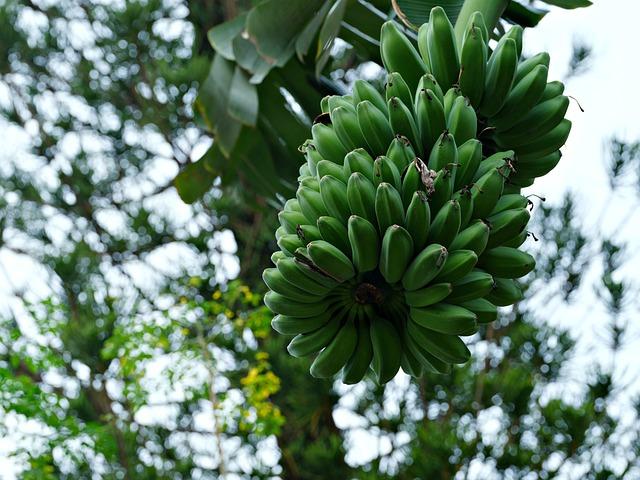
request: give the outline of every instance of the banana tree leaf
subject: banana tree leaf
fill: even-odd
[[[242,123],[249,126],[255,126],[257,118],[259,105],[257,89],[255,85],[250,83],[248,75],[242,68],[236,66],[232,80],[229,95],[228,111],[231,116]]]
[[[228,113],[228,101],[235,67],[233,63],[225,59],[222,55],[215,54],[208,76],[201,87],[195,105],[197,111],[206,126],[214,135],[222,152],[227,156],[231,153],[238,139],[242,125]]]
[[[300,61],[303,61],[305,56],[309,49],[322,23],[326,16],[328,11],[331,7],[331,2],[327,1],[316,14],[308,23],[302,31],[296,40],[295,47],[296,53]]]
[[[436,1],[414,0],[392,0],[393,8],[400,19],[410,28],[417,31],[421,24],[428,22],[431,9],[436,6],[440,6],[444,9],[452,24],[454,24],[465,0],[444,0]]]
[[[250,11],[246,21],[246,30],[251,40],[255,44],[260,55],[268,62],[272,64],[284,65],[294,52],[296,39],[313,15],[317,13],[324,3],[320,0],[290,0],[286,2],[279,0],[265,0]]]
[[[223,56],[226,60],[235,60],[236,58],[233,49],[233,40],[241,33],[245,26],[247,14],[244,13],[231,20],[220,24],[210,29],[207,35],[209,42],[216,52]]]
[[[217,175],[205,168],[205,162],[201,160],[187,165],[178,173],[174,181],[174,185],[180,197],[184,202],[190,204],[200,199],[211,187]]]
[[[389,17],[386,13],[378,9],[370,3],[358,0],[354,0],[349,4],[343,20],[352,27],[360,32],[363,37],[378,40],[379,38],[382,25]]]
[[[549,11],[523,5],[513,0],[511,0],[503,14],[503,18],[513,23],[521,25],[523,27],[535,27]]]
[[[315,68],[316,76],[320,75],[330,57],[332,46],[340,30],[348,0],[337,0],[328,12],[319,34],[318,41],[318,46],[316,56],[316,66]]]
[[[280,174],[275,164],[269,145],[260,131],[249,127],[244,127],[240,136],[238,147],[234,153],[234,158],[236,162],[236,173],[243,183],[255,189],[257,193],[269,197],[274,197],[281,188]]]
[[[545,3],[556,6],[566,9],[571,9],[587,7],[593,4],[590,0],[543,0]]]

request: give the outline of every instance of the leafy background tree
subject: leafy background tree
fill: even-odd
[[[471,339],[475,360],[445,376],[428,376],[416,382],[403,377],[383,388],[368,382],[351,389],[309,377],[308,363],[287,357],[284,338],[270,333],[270,316],[261,303],[261,273],[273,248],[274,207],[293,187],[302,156],[299,152],[323,95],[342,91],[360,75],[381,79],[376,41],[381,23],[394,12],[389,2],[321,1],[263,2],[221,1],[47,2],[7,1],[0,6],[0,98],[4,151],[0,171],[1,264],[11,296],[0,311],[0,430],[12,444],[5,455],[23,478],[454,478],[632,478],[640,474],[637,417],[640,401],[625,395],[627,385],[617,376],[620,351],[634,339],[627,328],[636,292],[619,274],[630,247],[582,223],[573,195],[552,207],[532,197],[538,242],[528,242],[538,255],[538,268],[528,282],[527,299]],[[568,332],[547,324],[539,305],[576,306],[595,288],[606,336],[598,341],[615,361],[598,370],[591,361],[580,376],[567,371],[577,350]],[[606,147],[612,200],[637,195],[640,150],[636,144],[615,139]],[[533,26],[544,16],[543,3],[505,2],[504,20]],[[421,23],[429,2],[395,2],[412,23]],[[589,49],[577,48],[569,72],[579,73]],[[567,6],[586,6],[586,1],[547,2]]]

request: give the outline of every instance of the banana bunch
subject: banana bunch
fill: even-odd
[[[393,22],[384,23],[381,34],[381,55],[388,77],[384,93],[362,80],[356,81],[351,95],[326,97],[320,104],[323,112],[311,129],[311,138],[301,148],[307,161],[301,166],[297,194],[283,205],[275,238],[280,249],[272,255],[273,267],[264,270],[263,278],[269,289],[264,302],[276,314],[271,324],[278,333],[294,336],[287,349],[295,357],[315,356],[309,373],[324,378],[340,374],[344,383],[354,384],[370,373],[381,384],[393,378],[400,368],[414,377],[426,371],[448,373],[452,365],[466,362],[471,355],[461,336],[470,336],[497,317],[497,307],[511,305],[523,296],[517,281],[536,266],[533,257],[519,249],[527,237],[528,201],[519,191],[555,166],[571,125],[564,117],[568,104],[561,82],[547,82],[549,57],[545,53],[521,61],[522,28],[512,26],[491,52],[488,32],[480,12],[472,15],[461,43],[457,45],[452,26],[442,8],[436,7],[418,33],[418,50]]]

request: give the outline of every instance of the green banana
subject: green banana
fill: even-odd
[[[553,81],[546,84],[545,90],[541,99],[541,102],[545,101],[563,94],[565,88],[563,83],[559,81]]]
[[[336,178],[330,175],[324,175],[320,181],[320,193],[326,209],[329,215],[346,223],[350,213],[347,201],[347,189],[345,184]]]
[[[431,89],[421,90],[417,93],[416,106],[416,119],[422,147],[425,152],[430,151],[436,143],[441,134],[446,130],[446,121],[444,107],[442,103]]]
[[[402,197],[403,203],[407,208],[411,201],[415,192],[424,190],[423,175],[428,173],[428,169],[422,160],[416,157],[409,165],[405,171],[402,180]]]
[[[325,325],[312,332],[304,334],[300,334],[293,338],[287,347],[288,352],[293,356],[299,358],[311,355],[319,351],[328,345],[333,339],[340,329],[342,324],[341,317],[334,317]]]
[[[434,211],[439,211],[446,202],[452,199],[453,187],[454,180],[453,175],[453,168],[455,164],[448,164],[447,166],[438,172],[433,180],[432,188],[429,197],[430,208]]]
[[[323,240],[319,240],[308,243],[307,250],[309,256],[315,265],[322,271],[339,282],[344,282],[354,277],[355,271],[350,259],[336,247],[329,243]]]
[[[458,86],[454,86],[448,90],[445,94],[443,101],[443,106],[445,114],[445,119],[449,120],[448,119],[452,110],[454,104],[457,98],[464,98],[460,89]]]
[[[440,244],[447,247],[451,244],[458,232],[461,220],[460,207],[457,201],[451,200],[444,205],[438,212],[432,222],[429,234],[429,241]]]
[[[413,241],[410,235],[405,229],[398,225],[391,225],[386,230],[382,240],[379,263],[379,270],[383,277],[389,284],[393,284],[401,280],[413,255]]]
[[[405,291],[405,300],[407,304],[412,307],[426,307],[440,302],[449,296],[453,290],[451,283],[437,283],[417,290],[409,291]]]
[[[291,234],[297,232],[297,228],[299,225],[307,223],[306,217],[302,213],[298,211],[291,211],[284,210],[278,213],[278,218],[280,225],[284,228],[286,232]]]
[[[503,175],[507,176],[509,172],[510,166],[514,159],[514,151],[506,151],[504,152],[498,152],[483,160],[480,164],[472,180],[476,182],[483,176],[491,170],[498,169]]]
[[[391,127],[385,115],[369,101],[366,100],[359,103],[356,108],[358,121],[360,127],[363,132],[367,132],[365,139],[370,149],[371,153],[377,156],[385,153],[390,143],[394,137]]]
[[[353,97],[349,95],[331,95],[328,99],[328,112],[324,113],[330,113],[334,110],[339,107],[343,107],[354,113],[355,113],[355,107],[353,101]]]
[[[353,100],[357,110],[357,104],[367,101],[377,108],[385,117],[387,113],[386,106],[386,102],[383,96],[369,82],[362,80],[356,80],[353,89]]]
[[[529,210],[525,209],[514,209],[506,210],[491,216],[487,219],[490,226],[490,233],[487,247],[492,248],[498,246],[518,235],[524,230],[530,218]]]
[[[288,257],[285,253],[280,250],[276,250],[271,256],[270,259],[273,264],[276,265],[279,260],[283,259]]]
[[[413,307],[410,310],[410,317],[412,321],[427,329],[444,334],[453,335],[471,335],[477,332],[476,314],[460,306],[443,303],[439,303],[425,308]]]
[[[378,232],[373,224],[364,218],[354,215],[349,218],[348,225],[348,235],[352,250],[352,259],[357,272],[362,273],[374,270],[377,266],[380,253],[380,249]]]
[[[461,302],[465,302],[486,296],[493,288],[494,283],[493,278],[490,274],[480,270],[473,270],[453,283],[451,295],[447,298],[447,302],[459,304]]]
[[[430,69],[440,85],[447,89],[457,81],[460,68],[458,57],[457,47],[453,28],[443,8],[438,6],[432,9],[430,13],[429,24],[429,28],[426,33],[427,47],[429,58]]]
[[[458,190],[462,187],[471,183],[476,172],[482,160],[482,143],[476,139],[470,139],[462,144],[458,149],[458,163],[454,180],[454,189]]]
[[[519,180],[527,178],[544,176],[552,170],[559,162],[562,156],[561,151],[557,150],[549,154],[541,157],[529,158],[524,161],[519,157],[515,165],[516,171],[512,178]]]
[[[427,196],[421,191],[415,191],[406,212],[405,225],[406,229],[412,237],[415,250],[420,252],[426,245],[430,226],[431,216]]]
[[[446,261],[443,267],[433,281],[453,283],[462,278],[470,272],[478,261],[478,256],[471,250],[458,250],[450,252]]]
[[[369,369],[373,356],[373,347],[370,336],[370,328],[369,321],[364,315],[360,315],[357,326],[357,345],[351,357],[345,365],[342,380],[345,384],[353,384],[357,383],[362,379]]]
[[[522,290],[516,281],[512,279],[494,277],[494,288],[486,297],[486,299],[496,306],[508,306],[520,301],[523,297]]]
[[[333,162],[328,160],[322,160],[316,165],[317,173],[317,177],[318,181],[325,176],[329,175],[334,177],[342,182],[346,184],[347,179],[344,172],[344,168],[343,163],[339,164]]]
[[[404,225],[404,209],[400,195],[396,189],[389,183],[383,182],[377,188],[375,200],[375,210],[379,232],[383,235],[390,226],[395,224],[400,225]]]
[[[281,273],[277,268],[268,268],[263,271],[262,279],[269,289],[283,296],[302,303],[315,303],[322,301],[322,297],[317,292],[313,293],[303,290],[289,282]]]
[[[521,56],[523,44],[523,32],[524,34],[523,28],[519,25],[514,25],[503,35],[507,38],[510,38],[514,40],[516,44],[517,57],[520,58]]]
[[[369,180],[373,183],[373,158],[362,148],[358,148],[353,150],[346,155],[344,161],[344,174],[348,179],[353,173],[357,172],[365,176]]]
[[[513,147],[527,144],[530,140],[532,136],[540,136],[546,134],[554,128],[563,120],[569,105],[569,98],[565,96],[557,96],[539,103],[534,107],[516,123],[511,124],[508,129],[496,129],[495,139],[497,143]]]
[[[353,106],[349,109],[343,106],[339,106],[330,112],[332,125],[336,135],[343,146],[348,150],[352,150],[367,144],[360,128],[355,110]]]
[[[522,146],[514,147],[519,161],[527,161],[537,157],[542,157],[554,152],[564,145],[567,139],[571,129],[571,121],[564,118],[556,127],[546,134],[538,138],[532,142]]]
[[[423,372],[423,367],[420,360],[410,351],[408,346],[403,339],[403,349],[401,359],[401,368],[406,374],[411,376],[417,378],[421,376]]]
[[[539,101],[545,89],[548,72],[548,68],[543,65],[538,65],[534,69],[515,85],[507,97],[503,106],[496,116],[490,120],[490,124],[498,128],[509,126],[528,113]]]
[[[488,52],[488,48],[482,34],[482,27],[472,23],[467,29],[460,54],[460,68],[459,83],[460,89],[474,107],[479,107],[483,96]]]
[[[348,238],[347,229],[343,223],[334,217],[326,216],[320,216],[317,221],[317,227],[323,240],[324,240],[340,249],[345,255],[351,255],[351,249]]]
[[[461,219],[461,229],[465,228],[471,219],[473,212],[473,199],[470,188],[465,186],[460,190],[453,195],[452,199],[457,201],[460,205]]]
[[[408,329],[408,333],[413,339],[418,344],[425,350],[432,355],[443,362],[448,363],[462,364],[468,361],[470,357],[470,352],[462,340],[457,335],[449,335],[427,329],[421,326],[414,321],[407,322]]]
[[[449,362],[444,362],[430,353],[418,343],[416,341],[409,333],[406,327],[403,334],[403,342],[407,349],[409,354],[411,354],[421,365],[425,370],[434,373],[448,374],[451,370],[451,366]]]
[[[459,305],[473,312],[476,316],[478,324],[486,324],[495,321],[497,317],[497,307],[487,299],[483,298],[478,298],[459,303]]]
[[[526,208],[529,204],[529,200],[525,197],[518,193],[514,194],[509,194],[503,195],[497,203],[494,209],[490,214],[493,215],[508,210],[517,209],[521,209]]]
[[[518,278],[523,276],[530,272],[535,266],[535,261],[533,257],[527,253],[511,247],[504,247],[500,246],[485,251],[480,258],[478,264],[480,268],[497,277],[504,278]]]
[[[392,160],[398,169],[400,173],[412,162],[415,157],[415,153],[409,140],[405,137],[396,135],[392,141],[387,151],[385,156]]]
[[[525,60],[518,65],[514,78],[514,83],[518,83],[526,76],[535,68],[540,65],[544,66],[548,68],[550,63],[550,58],[548,52],[541,52]]]
[[[440,245],[434,243],[429,245],[420,252],[407,267],[402,278],[402,285],[406,291],[414,291],[425,287],[429,282],[435,278],[442,269],[448,257],[448,252],[446,248]]]
[[[417,95],[420,91],[425,90],[431,90],[435,95],[441,104],[444,100],[444,93],[441,87],[438,83],[435,77],[431,74],[427,73],[420,78],[416,92],[414,100],[414,110],[417,110]]]
[[[324,113],[329,113],[329,106],[328,102],[330,95],[327,95],[321,99],[320,108],[321,106],[321,112]]]
[[[327,302],[323,299],[314,303],[305,303],[293,301],[287,297],[272,291],[268,291],[264,297],[264,301],[269,309],[278,314],[289,316],[295,316],[301,318],[313,317],[321,314],[327,310]]]
[[[377,380],[381,384],[386,383],[396,375],[400,367],[402,351],[402,345],[400,337],[394,325],[390,321],[378,316],[371,320],[370,329],[370,335],[373,353],[372,367]]]
[[[507,37],[503,37],[496,47],[489,60],[487,67],[484,95],[480,107],[480,113],[486,117],[491,117],[497,113],[503,105],[511,88],[516,70],[517,60],[517,47],[516,42],[512,39]]]
[[[376,193],[376,189],[372,183],[364,175],[359,172],[352,173],[347,184],[347,201],[351,213],[364,218],[372,222],[376,221],[375,203]]]
[[[391,97],[388,102],[389,122],[395,135],[401,135],[407,137],[413,146],[415,151],[421,154],[422,150],[422,146],[420,141],[417,127],[412,114],[408,107],[402,101],[399,97]]]
[[[344,157],[348,152],[348,150],[339,139],[334,129],[330,126],[321,123],[317,123],[312,126],[311,132],[314,144],[322,157],[326,160],[342,165]]]
[[[310,368],[310,373],[313,377],[320,378],[329,378],[339,372],[347,362],[355,351],[358,340],[358,333],[353,317],[355,315],[351,315],[347,321],[340,329],[332,340],[317,356],[314,360]]]
[[[306,176],[299,179],[300,186],[306,187],[319,193],[319,182],[317,176],[317,168],[316,170],[316,176],[312,177],[313,176]],[[322,161],[330,165],[336,165],[331,162],[322,160]]]
[[[439,137],[436,143],[431,150],[428,162],[428,167],[432,170],[438,172],[446,167],[450,168],[458,162],[458,154],[455,137],[448,131],[446,129]]]
[[[272,319],[271,324],[272,328],[283,335],[296,335],[309,333],[322,327],[330,321],[331,317],[330,311],[325,311],[325,312],[314,317],[302,318],[277,315]]]
[[[395,22],[391,21],[387,21],[382,25],[380,37],[380,51],[382,60],[386,70],[389,72],[398,72],[407,83],[411,90],[415,91],[419,79],[426,71],[426,67],[419,54],[405,35],[399,31]]]
[[[328,214],[321,197],[320,193],[309,188],[305,187],[299,187],[296,193],[296,197],[299,203],[301,211],[309,223],[314,223],[318,217]]]
[[[309,269],[296,260],[288,257],[279,259],[276,263],[276,267],[285,279],[297,287],[312,295],[316,295],[320,296],[325,295],[333,288],[337,285],[336,281],[327,277],[321,278],[319,273],[316,275],[305,273]]]
[[[471,139],[475,139],[477,132],[477,117],[475,111],[468,98],[464,97],[457,97],[454,102],[448,117],[448,130],[456,140],[456,142],[461,144]]]
[[[392,97],[397,97],[408,107],[413,106],[413,95],[406,82],[398,72],[390,72],[387,77],[387,81],[385,87],[385,92],[387,103]]]
[[[389,184],[399,191],[401,190],[401,176],[395,164],[388,158],[384,156],[378,156],[374,162],[373,167],[374,184],[376,187],[385,182]]]
[[[472,218],[486,218],[495,207],[503,191],[505,179],[502,173],[497,169],[493,169],[485,174],[475,183],[471,189],[473,201],[473,211]]]
[[[300,247],[304,247],[304,244],[297,234],[284,234],[277,238],[277,243],[280,248],[286,253],[290,256],[293,256],[296,249]]]

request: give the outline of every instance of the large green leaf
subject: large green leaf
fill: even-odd
[[[211,188],[216,175],[207,168],[205,168],[205,162],[201,160],[197,162],[186,165],[179,173],[174,180],[174,184],[180,197],[184,202],[189,204],[193,203],[199,199]]]
[[[228,102],[235,66],[232,62],[228,61],[222,55],[216,54],[212,63],[209,74],[200,89],[198,97],[195,102],[195,106],[200,116],[209,130],[214,133],[215,138],[219,142],[220,148],[225,155],[229,155],[236,143],[241,129],[241,124],[228,114]]]
[[[545,3],[567,9],[581,8],[590,6],[593,3],[589,0],[543,0]]]
[[[535,27],[548,12],[544,10],[524,5],[512,0],[508,5],[503,15],[504,18],[523,27]]]
[[[295,49],[295,42],[297,37],[314,14],[318,12],[324,2],[320,0],[289,0],[285,2],[278,0],[265,0],[249,12],[246,23],[246,29],[252,42],[256,45],[258,51],[265,60],[271,64],[284,65],[293,53]]]
[[[255,126],[257,118],[259,105],[257,90],[255,85],[249,82],[248,74],[237,65],[232,80],[229,95],[228,111],[230,115],[245,125]]]
[[[233,49],[233,40],[244,30],[247,14],[244,13],[231,20],[220,24],[212,28],[208,32],[208,38],[209,42],[214,49],[218,53],[228,60],[235,60],[235,57]]]
[[[331,49],[336,37],[340,31],[341,23],[343,19],[348,0],[337,0],[329,11],[320,30],[318,38],[318,47],[316,57],[316,75],[319,76],[330,57]]]
[[[233,39],[233,51],[236,58],[236,62],[244,69],[252,73],[250,80],[251,83],[256,84],[261,83],[273,67],[273,66],[264,60],[258,53],[255,45],[249,40],[240,35],[239,35]]]
[[[327,1],[316,14],[307,24],[296,40],[295,47],[297,55],[300,61],[303,61],[304,57],[308,51],[328,11],[332,6],[331,2]]]
[[[436,1],[414,0],[392,0],[393,7],[399,18],[409,27],[416,30],[424,23],[428,22],[430,13],[433,7],[440,6],[444,9],[452,24],[454,24],[465,0],[444,0]]]

